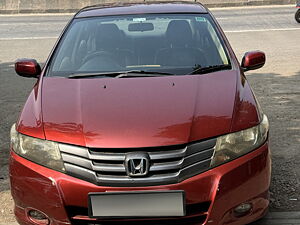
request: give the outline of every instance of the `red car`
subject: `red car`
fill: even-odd
[[[265,54],[259,51],[246,53],[240,66],[222,30],[208,9],[197,3],[154,3],[102,5],[84,8],[77,13],[67,26],[43,68],[34,60],[24,59],[16,61],[15,70],[21,76],[38,78],[17,123],[11,129],[10,175],[12,196],[15,202],[15,215],[20,224],[82,225],[107,224],[176,224],[243,225],[261,218],[267,212],[270,180],[270,158],[268,136],[268,120],[261,110],[243,72],[262,67],[265,63]]]

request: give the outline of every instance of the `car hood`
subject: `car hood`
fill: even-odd
[[[231,124],[236,93],[236,87],[237,71],[223,71],[204,75],[186,76],[176,76],[137,78],[119,78],[71,79],[55,77],[44,77],[42,87],[42,116],[45,139],[89,147],[114,148],[124,148],[177,145],[229,133]]]

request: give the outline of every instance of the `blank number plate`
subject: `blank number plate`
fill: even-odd
[[[167,191],[163,192],[117,192],[95,193],[89,193],[89,217],[94,218],[119,218],[142,217],[174,217],[185,216],[185,196],[183,191]]]

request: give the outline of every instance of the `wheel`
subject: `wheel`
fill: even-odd
[[[298,23],[300,23],[300,10],[299,8],[295,15],[295,18]]]

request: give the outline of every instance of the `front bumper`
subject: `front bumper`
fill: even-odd
[[[105,222],[113,222],[109,220],[103,221],[91,219],[87,216],[88,196],[89,192],[135,191],[176,190],[184,190],[186,194],[187,216],[183,218],[169,218],[163,221],[171,221],[171,224],[182,222],[182,224],[239,225],[247,224],[260,218],[264,215],[268,207],[269,202],[268,197],[268,191],[270,183],[271,165],[268,141],[265,144],[256,150],[242,157],[218,167],[205,172],[177,184],[146,187],[104,187],[95,185],[90,183],[44,167],[31,162],[17,155],[11,150],[10,165],[11,190],[15,203],[15,214],[18,221],[21,225],[37,224],[32,222],[28,216],[28,210],[32,209],[36,209],[46,214],[51,221],[51,225],[82,224],[107,224]],[[233,209],[244,202],[252,204],[252,210],[246,215],[239,217],[233,213]],[[151,224],[163,224],[162,220],[154,222],[151,220],[146,220]],[[114,220],[124,225],[125,220]],[[125,224],[135,221],[139,224],[142,223],[132,219]],[[144,218],[142,224],[147,224]]]

